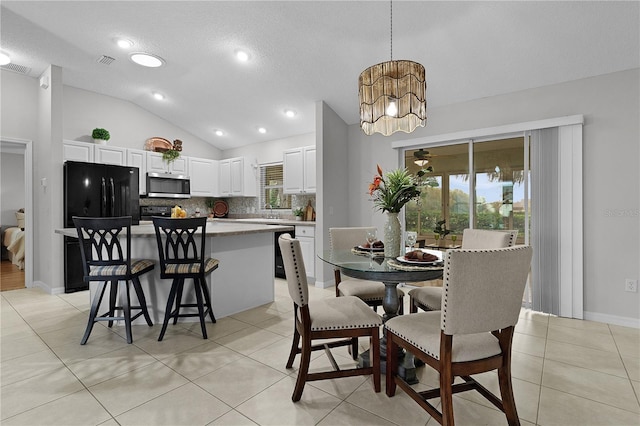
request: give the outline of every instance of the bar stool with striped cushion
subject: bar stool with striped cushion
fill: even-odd
[[[154,262],[148,259],[136,260],[131,260],[131,216],[124,217],[98,218],[73,217],[80,242],[81,254],[83,264],[84,278],[85,282],[98,281],[98,287],[93,299],[88,322],[85,333],[81,341],[82,346],[86,343],[96,321],[108,321],[111,328],[114,320],[123,320],[125,324],[127,342],[132,344],[131,322],[143,314],[149,327],[153,325],[146,306],[146,300],[139,280],[139,276],[154,269]],[[110,284],[109,309],[105,314],[97,315],[106,288]],[[139,306],[131,306],[129,287],[131,281],[139,302]],[[120,283],[122,306],[116,306],[118,283]],[[120,234],[125,234],[126,243],[124,251],[120,240]],[[123,316],[114,316],[116,310],[123,310]],[[136,315],[131,316],[131,309],[141,310]]]
[[[205,324],[205,319],[208,314],[212,322],[216,322],[206,281],[206,275],[218,268],[219,260],[205,256],[206,226],[207,217],[197,218],[170,218],[152,217],[157,240],[161,269],[161,279],[169,278],[173,279],[168,299],[162,329],[157,341],[162,341],[169,321],[172,317],[175,325],[180,317],[199,317],[203,338],[208,339]],[[182,303],[185,279],[193,279],[196,303]],[[182,308],[197,308],[197,313],[180,313]]]

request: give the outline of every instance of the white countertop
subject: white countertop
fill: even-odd
[[[314,221],[301,221],[288,219],[284,219],[252,218],[216,218],[212,220],[215,222],[224,222],[247,223],[278,225],[301,226],[315,226],[316,222]]]
[[[245,221],[231,221],[211,220],[207,222],[206,236],[225,236],[269,232],[291,231],[294,229],[291,225],[281,224],[276,225],[263,223],[249,223]],[[131,233],[132,237],[155,237],[155,230],[152,224],[147,221],[142,221],[140,225],[135,225],[131,227]],[[61,229],[56,229],[55,233],[71,237],[77,237],[77,232],[75,228],[63,228]]]

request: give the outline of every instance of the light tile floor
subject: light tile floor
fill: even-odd
[[[208,324],[209,340],[203,340],[197,323],[180,323],[170,327],[163,342],[156,342],[160,327],[134,326],[134,344],[125,344],[123,327],[107,328],[103,322],[96,325],[87,345],[79,345],[86,323],[89,300],[88,292],[50,296],[34,288],[0,293],[1,362],[0,424],[5,425],[296,425],[433,425],[438,424],[400,390],[390,399],[383,392],[374,394],[370,378],[356,377],[308,383],[299,404],[290,401],[297,371],[284,368],[292,336],[292,305],[283,280],[275,280],[276,300],[272,303]],[[514,340],[513,367],[514,391],[522,425],[640,425],[640,330],[599,323],[559,318],[523,309]],[[506,425],[504,415],[473,392],[454,397],[455,420],[458,425]],[[425,367],[418,369],[421,390],[438,385],[437,374]],[[496,373],[488,373],[478,376],[487,387],[498,393]],[[313,354],[312,369],[330,366],[325,354],[318,352]],[[334,297],[334,289],[310,288],[311,298]],[[352,363],[344,347],[333,350],[340,364]]]

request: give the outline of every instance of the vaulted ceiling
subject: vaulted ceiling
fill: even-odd
[[[367,67],[390,59],[390,2],[381,1],[1,1],[1,49],[31,77],[38,77],[50,63],[62,67],[64,84],[130,101],[222,149],[315,131],[315,101],[324,100],[348,124],[359,123],[357,77]],[[426,66],[428,107],[440,106],[628,69],[640,67],[640,3],[635,1],[503,2],[397,1],[393,2],[393,58],[417,61]],[[166,63],[160,68],[143,68],[128,59],[131,52],[147,52],[162,57]],[[233,55],[238,48],[249,52],[250,60],[241,64]],[[114,40],[122,37],[135,43],[130,49],[119,49]],[[97,61],[102,55],[116,59],[109,66]],[[297,111],[294,119],[284,116],[285,108]],[[152,98],[152,91],[166,96],[162,102]],[[268,129],[264,135],[257,132],[258,126]],[[215,136],[215,129],[224,130],[224,136]]]

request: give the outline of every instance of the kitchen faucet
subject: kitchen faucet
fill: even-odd
[[[273,217],[273,206],[270,204],[265,204],[265,209],[268,208],[270,209],[270,213],[267,217],[268,219],[272,219]]]

